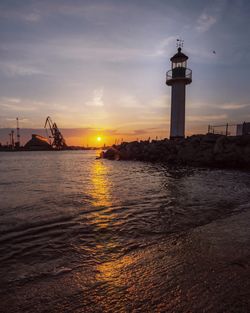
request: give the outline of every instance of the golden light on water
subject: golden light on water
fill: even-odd
[[[111,193],[112,188],[112,183],[109,178],[109,173],[110,169],[105,162],[99,160],[94,162],[91,171],[91,189],[92,203],[97,209],[91,214],[93,226],[97,229],[103,231],[108,228],[113,229],[113,224],[118,223],[117,218],[117,213],[114,212],[114,207],[116,202]],[[119,288],[123,286],[127,286],[131,277],[127,274],[127,268],[135,262],[134,256],[124,256],[116,260],[117,259],[107,262],[102,262],[96,266],[97,272],[96,279],[103,282],[112,282],[112,288]],[[101,239],[95,247],[95,254],[100,255],[104,255],[109,251],[114,251],[119,249],[119,243],[111,236],[107,236],[105,241]],[[105,305],[110,308],[110,304],[105,301]],[[106,236],[104,231],[103,236]]]
[[[107,178],[107,169],[105,165],[103,162],[95,161],[93,165],[91,175],[92,187],[92,191],[91,193],[94,199],[94,203],[92,203],[96,206],[108,206],[111,204],[109,190],[109,182]]]
[[[108,212],[111,210],[112,201],[110,193],[110,187],[109,189],[110,182],[108,179],[108,170],[106,165],[101,161],[95,161],[91,170],[91,188],[90,192],[93,199],[91,204],[99,208],[103,207],[103,209],[93,212],[93,216],[95,225],[99,228],[106,228],[112,220],[112,214]]]

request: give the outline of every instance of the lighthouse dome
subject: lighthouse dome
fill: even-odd
[[[184,53],[181,52],[181,47],[179,47],[178,50],[178,52],[170,59],[172,63],[182,62],[186,61],[188,59],[188,55],[187,57]]]

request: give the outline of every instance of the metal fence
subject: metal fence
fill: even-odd
[[[208,125],[208,133],[218,134],[223,135],[229,136],[242,135],[250,134],[250,122],[244,122],[240,124],[229,124],[229,123],[222,125]]]
[[[208,133],[218,134],[223,135],[230,136],[235,136],[236,134],[236,130],[237,124],[232,124],[226,123],[228,124],[218,125],[208,125]]]

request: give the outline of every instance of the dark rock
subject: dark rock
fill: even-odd
[[[240,136],[233,136],[229,137],[221,135],[209,134],[205,135],[195,135],[179,140],[170,140],[166,139],[158,141],[154,140],[150,141],[130,142],[124,142],[119,146],[114,146],[103,153],[103,157],[112,160],[135,160],[155,162],[162,162],[176,164],[216,166],[231,167],[239,167],[250,168],[250,135]]]
[[[112,160],[116,160],[120,159],[120,155],[119,150],[114,147],[112,147],[107,150],[108,151],[103,152],[101,156],[104,158],[106,158]]]
[[[215,143],[218,139],[219,138],[224,136],[217,134],[211,134],[210,133],[206,134],[204,137],[204,134],[201,138],[202,142],[209,143]]]

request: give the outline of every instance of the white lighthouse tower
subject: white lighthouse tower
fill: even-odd
[[[185,137],[185,93],[186,85],[192,83],[192,71],[187,68],[187,64],[188,56],[182,53],[181,48],[183,44],[179,39],[178,42],[178,51],[171,59],[172,69],[167,72],[166,83],[168,86],[172,86],[171,99],[171,116],[170,135],[170,139],[176,139]]]

